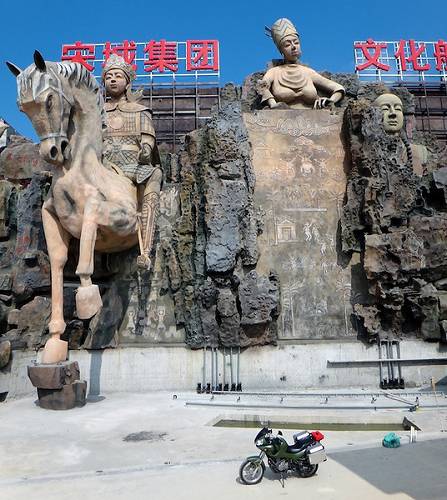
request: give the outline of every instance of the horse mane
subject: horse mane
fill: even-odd
[[[103,94],[99,85],[95,77],[84,66],[79,63],[67,61],[61,62],[54,62],[46,61],[47,72],[40,72],[33,64],[20,73],[18,80],[19,84],[20,94],[25,93],[33,88],[36,88],[33,79],[35,72],[43,76],[46,74],[51,73],[55,76],[59,75],[68,81],[77,88],[83,87],[96,94],[96,103],[100,111],[103,129],[106,125]]]
[[[84,66],[79,63],[69,62],[56,62],[56,68],[59,74],[60,75],[66,78],[78,88],[82,85],[96,94],[96,103],[100,110],[101,114],[102,127],[106,129],[106,116],[104,106],[104,98],[100,87],[96,79],[91,72],[87,70]]]

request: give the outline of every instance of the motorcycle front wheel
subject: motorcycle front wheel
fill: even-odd
[[[297,465],[297,471],[300,476],[304,478],[307,478],[312,476],[317,472],[318,468],[318,464],[311,464],[307,461],[303,462],[299,462]]]
[[[240,479],[244,484],[251,485],[259,483],[262,479],[265,471],[265,466],[263,461],[256,461],[248,459],[243,462],[240,467],[239,471],[239,475]]]

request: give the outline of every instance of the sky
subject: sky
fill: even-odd
[[[319,71],[354,72],[353,41],[371,38],[378,40],[398,40],[402,39],[429,40],[447,39],[447,0],[433,0],[425,2],[413,0],[376,1],[370,0],[324,0],[301,2],[297,1],[269,0],[246,1],[242,0],[90,0],[20,0],[0,0],[0,115],[20,133],[36,141],[36,136],[27,117],[16,108],[16,80],[3,63],[8,59],[23,69],[31,64],[34,50],[38,48],[46,60],[60,61],[61,45],[79,41],[92,43],[119,42],[125,39],[139,41],[157,40],[218,39],[220,44],[221,83],[232,82],[240,84],[249,73],[265,69],[267,62],[278,55],[272,42],[264,33],[264,26],[270,26],[279,17],[287,17],[295,23],[301,37],[302,61]]]

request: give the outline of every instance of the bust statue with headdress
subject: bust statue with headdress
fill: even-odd
[[[283,60],[278,64],[268,69],[263,78],[258,82],[258,90],[263,104],[271,108],[286,107],[297,109],[307,108],[322,109],[335,104],[343,98],[345,93],[343,86],[321,75],[311,68],[300,63],[301,49],[300,38],[297,30],[291,21],[285,18],[280,18],[270,28],[266,28],[266,32],[273,40],[276,46],[283,56]]]

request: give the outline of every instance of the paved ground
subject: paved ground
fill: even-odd
[[[66,412],[45,411],[35,406],[32,397],[0,404],[0,497],[10,500],[97,499],[111,500],[129,498],[135,500],[152,498],[170,500],[195,499],[263,499],[280,497],[341,500],[398,499],[446,499],[447,477],[443,470],[447,460],[447,433],[438,432],[447,414],[433,411],[417,411],[420,426],[424,426],[418,443],[409,445],[407,431],[400,432],[403,446],[395,451],[379,446],[385,432],[324,432],[329,459],[321,465],[318,474],[310,479],[288,476],[283,489],[276,475],[268,472],[260,485],[244,486],[238,482],[238,467],[245,456],[255,453],[253,442],[256,429],[213,427],[210,423],[223,416],[253,414],[253,410],[192,406],[185,406],[185,400],[198,400],[196,395],[181,395],[174,400],[171,394],[108,394],[103,400]],[[355,417],[364,420],[398,421],[416,414],[400,410],[357,410],[349,412],[338,410],[264,410],[261,414],[266,418],[323,419]],[[147,439],[139,441],[123,441],[127,435],[144,432]],[[283,433],[290,441],[294,430],[287,430]]]

